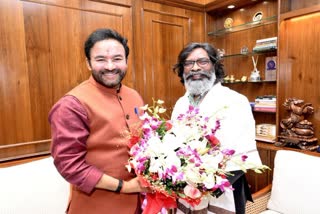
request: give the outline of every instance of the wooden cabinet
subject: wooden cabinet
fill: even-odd
[[[222,58],[228,76],[233,75],[236,81],[232,83],[224,83],[226,86],[243,94],[248,98],[250,102],[254,102],[257,96],[268,95],[277,95],[277,81],[265,81],[265,66],[266,57],[277,56],[277,50],[273,50],[269,52],[257,52],[253,51],[257,40],[274,37],[278,36],[278,2],[275,0],[270,1],[258,2],[248,1],[244,7],[238,8],[228,11],[224,9],[221,13],[219,8],[215,11],[208,11],[209,30],[208,35],[208,41],[216,47],[223,51],[226,55]],[[254,192],[264,187],[271,182],[272,171],[267,171],[261,174],[256,174],[250,171],[247,176],[252,192]],[[265,123],[276,124],[277,120],[277,116],[276,112],[264,112],[254,111],[253,113],[257,124]],[[253,66],[252,56],[255,60],[258,58],[257,68],[260,71],[261,81],[253,82],[244,82],[238,81],[245,75],[248,80],[254,67]],[[272,158],[273,154],[267,149],[259,148],[259,152],[263,163],[271,167],[273,163]],[[255,21],[254,17],[257,13],[261,13],[262,17],[260,21]],[[230,27],[226,23],[229,18],[233,20]],[[243,48],[247,48],[248,52],[244,54],[240,53]]]
[[[320,63],[319,59],[320,53],[320,25],[315,23],[320,23],[320,1],[297,1],[292,0],[290,1],[280,1],[280,6],[279,41],[279,72],[278,81],[279,85],[278,90],[279,104],[284,103],[287,98],[295,97],[303,100],[307,103],[312,103],[315,112],[306,119],[313,123],[315,136],[317,137],[319,143],[320,135],[320,120],[319,116],[320,112],[320,90],[319,85],[320,77],[319,73]],[[280,120],[289,116],[285,109],[279,106],[278,116]]]
[[[318,85],[320,78],[318,71],[320,67],[319,61],[320,51],[319,25],[315,24],[320,22],[320,1],[282,0],[277,1],[268,1],[258,2],[246,1],[247,3],[243,9],[237,8],[228,12],[221,5],[208,12],[208,41],[218,48],[225,50],[226,54],[233,56],[223,59],[228,75],[234,75],[237,80],[244,75],[248,76],[252,69],[251,58],[245,55],[239,56],[241,47],[247,46],[250,53],[256,40],[275,36],[278,37],[277,60],[277,79],[275,82],[241,83],[228,84],[227,86],[247,96],[251,102],[257,95],[270,94],[275,94],[277,97],[277,110],[275,114],[268,113],[254,112],[254,116],[257,124],[263,122],[276,124],[277,132],[281,131],[279,124],[282,118],[287,118],[289,115],[282,105],[287,98],[298,98],[312,104],[314,108],[314,114],[307,119],[312,122],[315,129],[315,137],[320,138],[320,121],[318,116],[320,112],[320,91]],[[273,144],[257,142],[258,149],[263,163],[273,168],[273,160],[276,151],[280,149],[288,149],[297,151],[306,152],[301,150],[287,147],[277,147]],[[272,182],[272,171],[259,175],[252,173],[247,174],[253,192],[257,191],[268,184]],[[265,20],[260,25],[252,26],[252,15],[259,11],[263,12]],[[263,80],[264,62],[264,57],[270,55],[269,54],[259,55],[259,59],[258,70],[262,71],[261,76]],[[223,26],[224,22],[228,17],[233,19],[232,28],[228,29]],[[271,21],[275,15],[278,21],[273,22]],[[244,4],[245,0],[240,2]]]
[[[228,87],[237,91],[247,96],[250,102],[254,102],[257,96],[268,95],[276,95],[277,81],[265,81],[265,66],[266,57],[277,56],[277,51],[273,50],[269,52],[257,52],[253,51],[257,40],[274,37],[277,37],[278,28],[277,21],[277,1],[267,1],[267,3],[261,2],[252,3],[241,8],[237,8],[229,11],[223,9],[223,12],[209,11],[208,14],[208,42],[224,52],[223,62],[226,70],[226,75],[234,77],[236,81],[232,83],[226,83]],[[246,76],[248,81],[254,67],[252,59],[258,59],[257,67],[260,72],[261,80],[263,81],[253,82],[242,82],[240,81],[243,76]],[[256,112],[254,115],[258,123],[276,123],[276,114],[264,114],[261,112]],[[261,21],[256,22],[253,18],[259,11],[262,15]],[[233,20],[230,26],[225,26],[228,19]],[[240,51],[245,48],[249,51],[244,54]]]
[[[249,184],[252,192],[255,192],[263,188],[268,184],[272,183],[272,179],[274,164],[274,159],[276,151],[277,150],[271,150],[269,146],[273,145],[260,142],[258,142],[257,145],[261,159],[263,163],[264,164],[270,167],[271,170],[267,170],[264,172],[260,174],[256,174],[255,172],[251,171],[249,171],[246,175]]]
[[[228,76],[233,76],[237,82],[233,83],[226,83],[227,86],[247,96],[250,102],[254,102],[257,96],[268,95],[276,95],[277,81],[265,81],[266,57],[277,56],[277,50],[258,52],[253,51],[257,40],[274,37],[277,37],[278,30],[277,19],[277,1],[268,1],[266,2],[260,2],[252,3],[244,7],[229,11],[224,10],[221,14],[214,11],[208,12],[210,19],[208,38],[209,42],[224,52],[223,62]],[[276,124],[276,114],[272,113],[254,112],[255,119],[257,124],[262,123],[269,123]],[[263,81],[253,82],[244,82],[238,81],[244,76],[246,76],[248,81],[253,70],[253,64],[252,57],[256,60],[258,59],[257,67],[260,72],[261,80]],[[261,13],[262,17],[260,21],[255,21],[254,17],[257,13]],[[232,19],[233,21],[230,27],[226,26],[227,19]],[[244,54],[240,52],[243,48],[247,48],[248,52]]]

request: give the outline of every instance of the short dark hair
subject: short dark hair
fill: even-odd
[[[102,28],[104,29],[98,29],[91,33],[85,42],[84,47],[85,54],[87,59],[90,60],[90,52],[92,48],[95,44],[97,42],[104,40],[112,39],[116,40],[123,45],[125,51],[126,59],[128,59],[129,52],[129,48],[127,44],[127,39],[119,34],[118,32],[112,29],[106,29]]]
[[[204,49],[207,53],[214,67],[216,78],[216,82],[222,82],[225,75],[225,73],[224,68],[219,55],[218,50],[208,43],[190,43],[182,50],[178,56],[178,62],[174,65],[173,70],[176,74],[177,73],[180,78],[180,82],[184,85],[184,77],[183,79],[184,68],[183,64],[186,59],[194,49],[200,48]]]

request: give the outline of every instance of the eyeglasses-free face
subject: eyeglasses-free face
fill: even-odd
[[[193,68],[195,63],[197,63],[198,66],[202,68],[204,68],[208,65],[209,65],[211,61],[209,60],[211,59],[205,58],[200,58],[196,60],[185,60],[183,63],[183,65],[185,69],[189,69]]]

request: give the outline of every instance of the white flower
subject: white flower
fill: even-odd
[[[163,172],[162,165],[163,167],[164,158],[162,157],[157,157],[157,159],[154,158],[156,157],[152,157],[151,159],[150,157],[150,164],[149,171],[153,173],[157,173],[162,174]]]
[[[163,113],[167,111],[166,110],[165,108],[159,108],[159,113]]]
[[[175,123],[174,123],[172,128],[172,132],[175,134],[178,139],[182,139],[180,141],[188,142],[189,141],[195,139],[199,139],[201,136],[198,130],[193,128],[193,127],[183,125]]]
[[[167,156],[165,160],[165,164],[164,167],[170,169],[173,167],[171,166],[175,166],[177,169],[179,171],[181,167],[181,161],[179,157],[178,157],[174,151],[170,151],[166,154]]]
[[[148,109],[148,104],[145,105],[141,107],[140,108],[140,109],[145,111],[146,110]]]
[[[144,121],[146,119],[151,117],[147,114],[149,113],[144,112],[139,118],[140,118],[140,120]],[[144,125],[145,125],[145,124],[144,123]]]
[[[206,154],[201,157],[202,162],[203,160],[202,166],[206,171],[207,172],[215,172],[218,167],[219,163],[223,160],[223,155],[220,153],[216,154],[218,155],[212,155]]]
[[[155,157],[159,154],[160,154],[166,151],[165,147],[164,149],[163,146],[163,145],[161,141],[157,136],[155,136],[151,137],[148,141],[148,147],[146,151],[146,156],[150,156]]]
[[[192,149],[197,149],[195,150],[201,151],[205,149],[207,144],[207,141],[191,140],[193,141],[189,141],[188,144]]]
[[[215,182],[215,177],[214,175],[210,173],[211,174],[204,174],[203,178],[203,182],[206,188],[208,189],[212,189],[216,183]]]
[[[164,101],[160,99],[158,99],[157,102],[157,104],[161,105],[164,104]]]
[[[191,183],[195,184],[198,183],[202,183],[201,177],[199,175],[199,169],[193,166],[189,165],[186,168],[185,166],[184,172],[185,170],[185,175],[187,183]]]
[[[182,147],[183,145],[183,140],[181,138],[177,138],[173,133],[166,133],[163,138],[162,143],[163,141],[164,148],[165,146],[167,150],[175,151],[177,149]]]

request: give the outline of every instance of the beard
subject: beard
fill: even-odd
[[[104,86],[108,88],[114,88],[118,86],[126,75],[126,71],[119,69],[108,70],[102,69],[104,70],[92,70],[92,74],[94,79],[99,83]],[[113,75],[117,75],[117,77],[112,80],[109,77],[109,80],[107,74]]]
[[[210,90],[214,84],[216,77],[214,71],[208,71],[200,70],[202,71],[193,72],[187,73],[189,74],[184,74],[183,76],[185,83],[185,87],[189,94],[194,95],[200,95]],[[202,77],[199,79],[193,79],[194,74],[195,75],[199,75]]]

